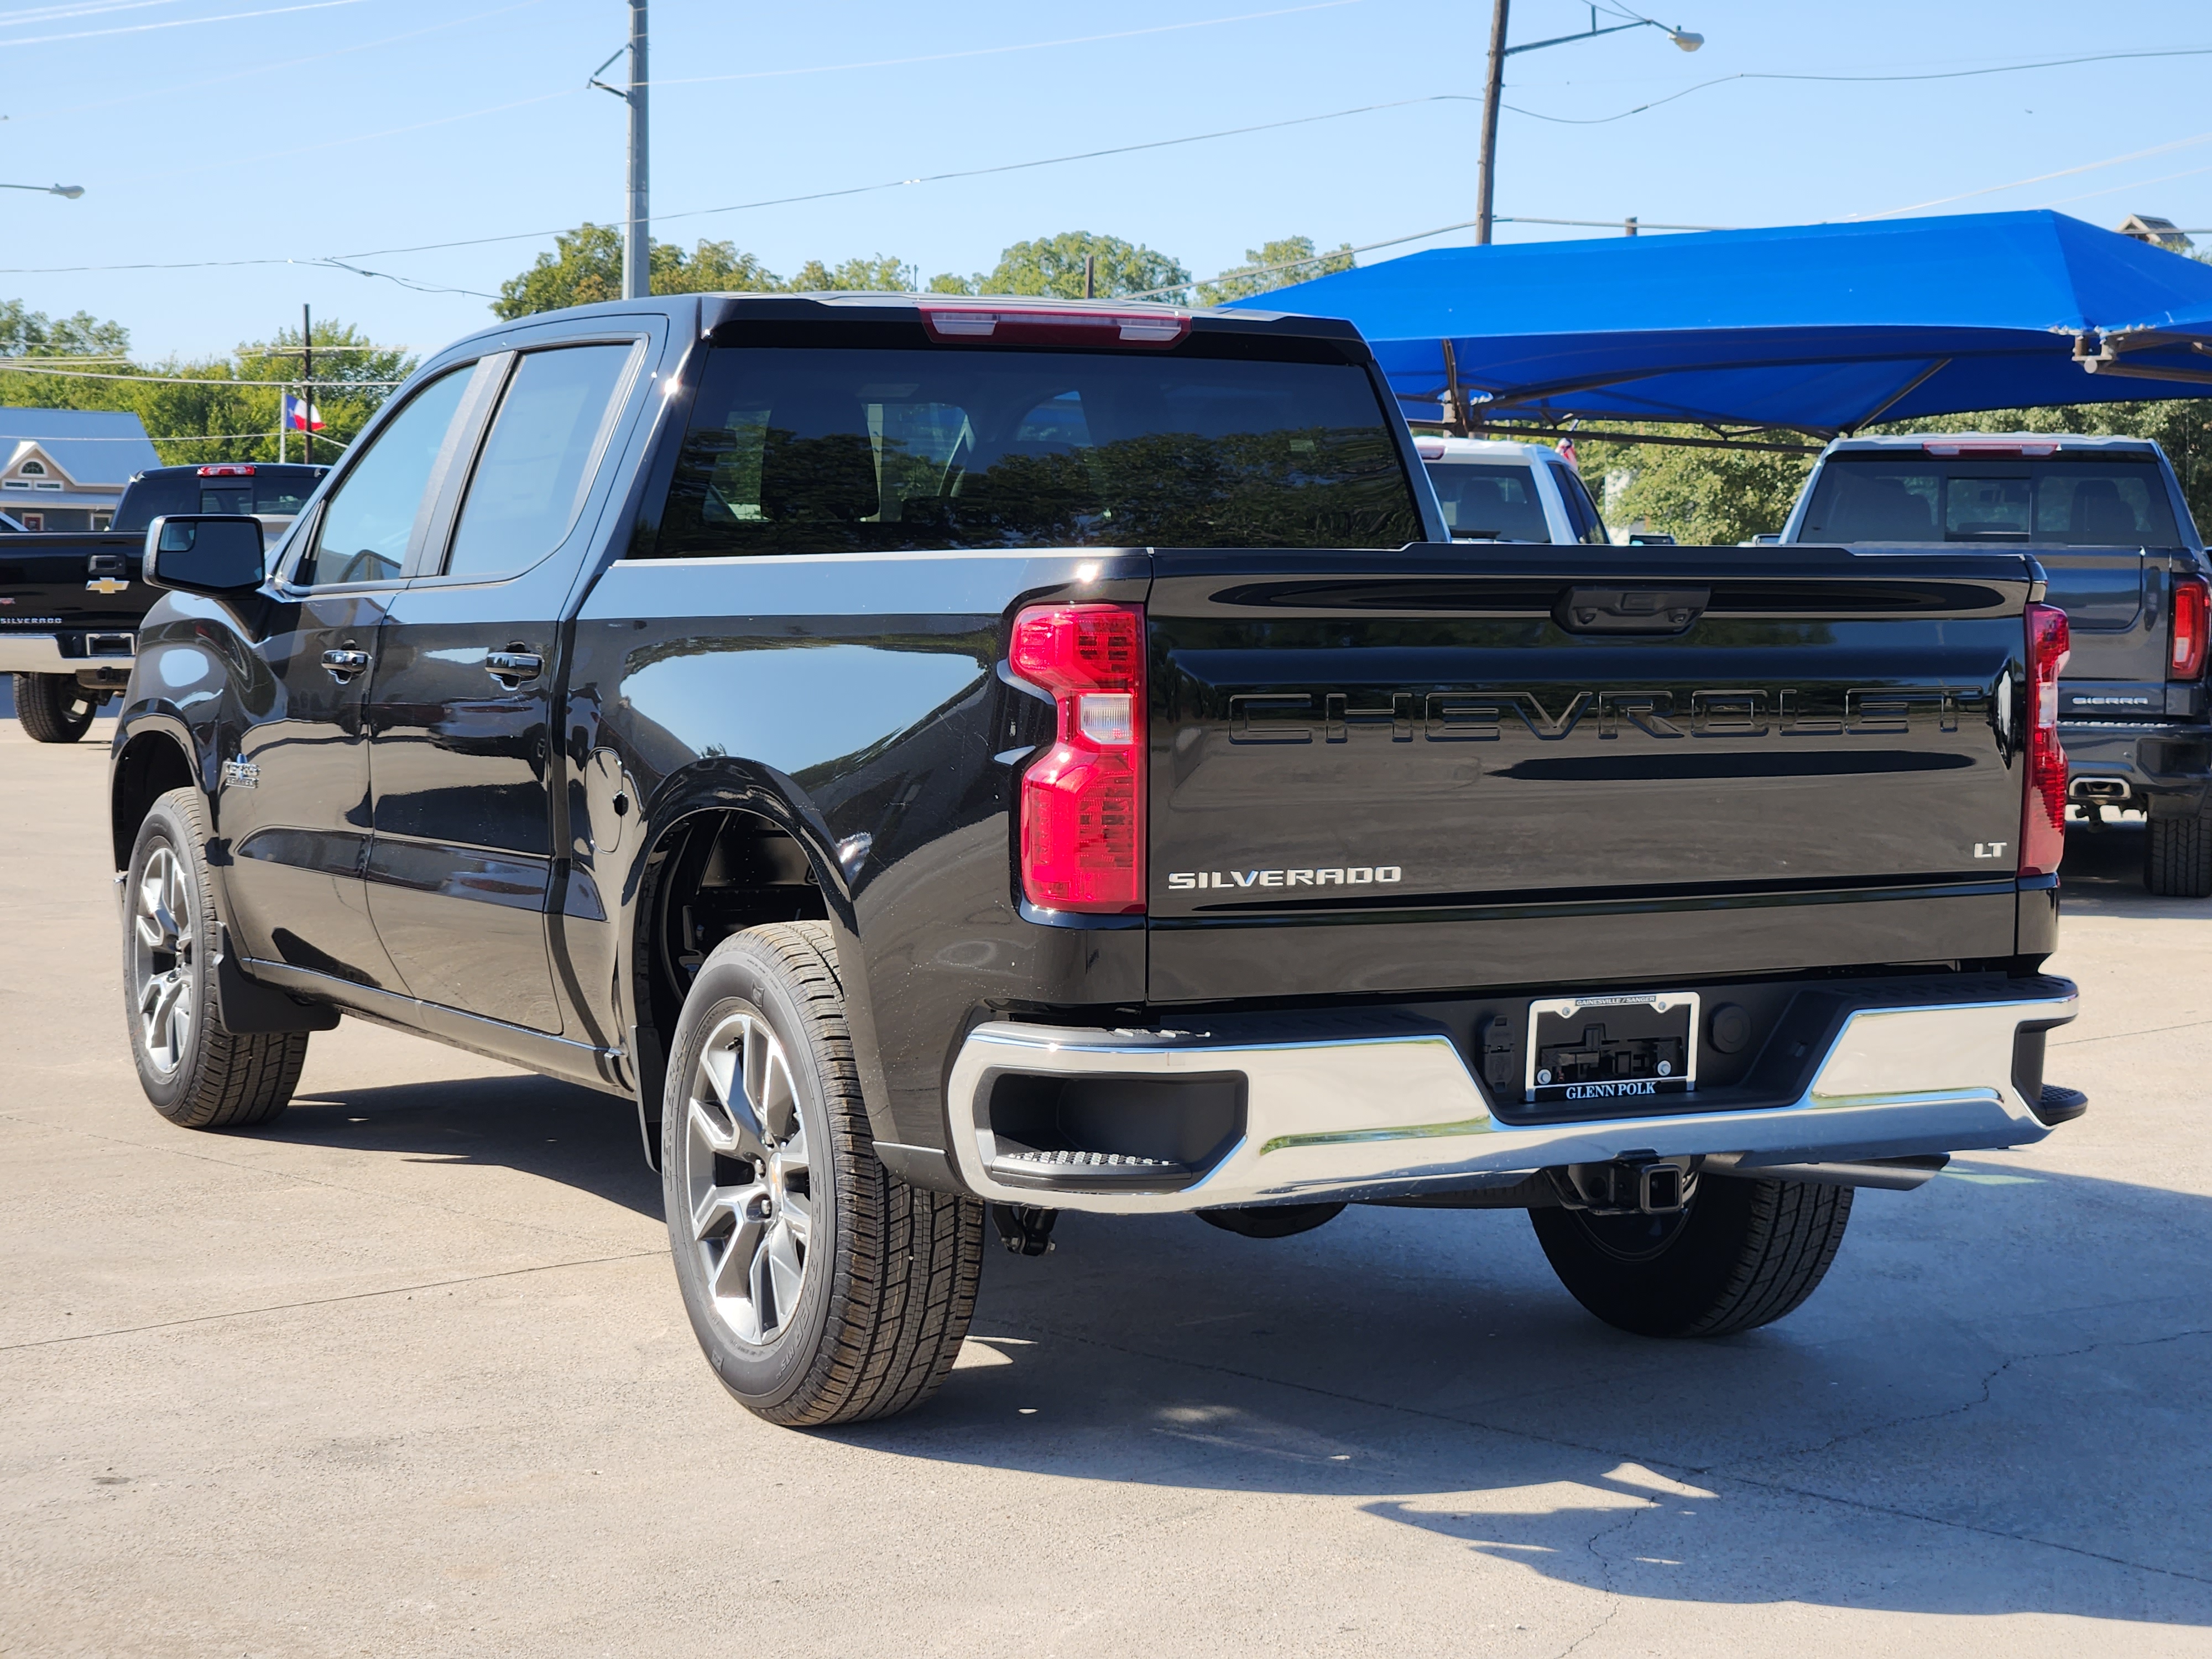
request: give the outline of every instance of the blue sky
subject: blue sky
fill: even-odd
[[[1206,276],[1286,234],[1364,245],[1473,218],[1479,101],[1425,101],[1265,132],[1047,167],[730,212],[705,210],[1382,104],[1480,94],[1488,8],[1422,0],[1141,0],[1109,10],[975,0],[773,7],[661,0],[654,6],[653,196],[664,239],[726,238],[787,273],[807,258],[890,253],[933,271],[987,270],[1011,240],[1075,228],[1145,240]],[[0,191],[0,297],[122,320],[143,352],[216,353],[296,320],[302,301],[393,343],[430,349],[488,320],[484,298],[567,225],[622,215],[623,107],[583,81],[627,36],[619,0],[1,0],[0,42],[10,70],[0,104],[0,181],[82,183],[82,200]],[[2212,56],[2166,56],[1923,82],[1727,81],[1626,118],[1582,125],[1722,76],[1926,75],[2086,54],[2212,48],[2212,18],[2186,7],[2083,9],[2034,0],[1816,5],[1687,0],[1662,19],[1707,37],[1694,56],[1648,29],[1512,58],[1500,146],[1501,216],[1749,227],[1925,210],[1945,213],[2053,206],[2106,225],[2134,210],[2212,226]],[[306,264],[45,273],[24,268],[331,257],[449,294]],[[1528,41],[1588,27],[1586,5],[1517,0],[1511,38]],[[1508,223],[1499,240],[1603,234]],[[501,234],[520,240],[421,252],[382,251]],[[1472,238],[1462,231],[1369,257]]]

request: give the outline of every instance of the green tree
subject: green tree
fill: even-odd
[[[895,258],[879,254],[872,258],[850,258],[833,268],[818,260],[808,260],[786,285],[793,292],[876,292],[909,293],[915,289],[918,270]]]
[[[617,228],[587,222],[573,231],[556,235],[555,252],[539,254],[530,268],[503,283],[490,309],[505,321],[556,308],[617,300],[623,296],[623,240]],[[731,291],[781,291],[787,286],[754,255],[739,252],[731,242],[701,240],[688,255],[678,245],[655,240],[650,252],[651,289],[656,294]]]
[[[0,301],[0,356],[57,356],[126,358],[129,352],[129,331],[123,325],[95,319],[83,311],[55,320],[45,313],[28,310],[19,300]]]
[[[1729,544],[1780,529],[1810,466],[1810,456],[1759,451],[1723,450],[1577,439],[1582,473],[1602,504],[1611,529],[1645,525],[1686,544]],[[1762,439],[1784,442],[1811,442],[1795,432],[1757,434]],[[1638,426],[1632,429],[1671,434],[1679,428]]]
[[[1098,298],[1143,295],[1165,301],[1188,300],[1189,270],[1168,256],[1114,236],[1071,232],[1015,244],[1004,251],[995,269],[963,285],[960,278],[943,275],[932,280],[931,292],[1082,298],[1086,257],[1092,260],[1094,293]]]
[[[1200,305],[1215,306],[1353,268],[1355,262],[1348,243],[1317,255],[1313,239],[1300,235],[1265,243],[1258,249],[1247,249],[1246,262],[1196,286]]]

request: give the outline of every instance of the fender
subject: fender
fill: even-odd
[[[708,811],[737,811],[761,818],[787,835],[803,849],[823,899],[836,948],[856,1060],[872,1127],[881,1139],[896,1139],[883,1106],[887,1092],[867,1000],[867,981],[848,882],[839,864],[829,827],[797,781],[767,765],[722,757],[699,759],[659,781],[644,805],[635,848],[623,867],[615,911],[614,1021],[632,1058],[641,1131],[649,1162],[659,1164],[659,1128],[665,1078],[665,1036],[639,999],[641,943],[651,924],[655,882],[672,836],[686,821]],[[601,729],[602,740],[619,734],[611,726]]]

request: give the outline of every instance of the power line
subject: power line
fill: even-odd
[[[128,374],[40,367],[30,368],[13,363],[0,365],[0,372],[53,377],[93,379],[100,380],[197,386],[209,387],[282,391],[299,381],[253,380],[209,376]],[[406,381],[362,380],[314,380],[315,386],[335,389],[391,389],[403,385]]]
[[[2212,140],[2212,131],[2101,161],[2068,167],[1996,185],[1984,187],[1877,213],[1851,216],[1842,222],[1853,222],[1895,216],[2058,179],[2187,148]]]
[[[1896,74],[1836,75],[1770,72],[1743,72],[1715,78],[1613,114],[1598,118],[1572,118],[1551,115],[1509,105],[1502,106],[1516,113],[1549,123],[1562,125],[1607,125],[1662,106],[1711,88],[1741,81],[1863,84],[1942,81],[2104,62],[2203,56],[2212,56],[2212,46],[2092,54],[2061,59],[1954,70]]]
[[[1318,0],[1317,3],[1051,40],[974,48],[905,58],[672,79],[655,78],[641,84],[654,88],[771,79],[890,67],[900,67],[1086,44],[1102,43],[1168,33],[1285,16],[1363,3],[1365,0]]]
[[[17,38],[0,43],[10,48],[21,46],[173,29],[204,24],[254,19],[273,15],[331,9],[368,3],[368,0],[308,0],[305,3],[258,10],[50,35]]]

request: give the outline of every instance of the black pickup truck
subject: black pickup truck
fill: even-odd
[[[2212,630],[2212,566],[2166,458],[2153,440],[2047,434],[1953,433],[1838,440],[1824,452],[1794,507],[1780,543],[1852,545],[1875,555],[1964,545],[2023,548],[2045,574],[2047,600],[2068,616],[2072,653],[2058,690],[2059,731],[2069,763],[2069,799],[2087,833],[2102,829],[2106,806],[2145,811],[2143,884],[2154,895],[2212,896],[2212,692],[2208,692],[2208,635]]]
[[[985,1234],[1042,1255],[1058,1212],[1186,1213],[1258,1237],[1305,1231],[1353,1204],[1524,1209],[1567,1288],[1602,1320],[1648,1335],[1717,1335],[1782,1317],[1828,1270],[1859,1186],[1916,1187],[1955,1152],[2034,1143],[2087,1103],[2043,1079],[2045,1034],[2075,1014],[2075,988],[2039,971],[2056,939],[2065,778],[2052,702],[2067,631],[2029,557],[2002,547],[1872,558],[1841,550],[1455,544],[1369,351],[1348,325],[1253,312],[885,296],[687,296],[556,313],[477,335],[434,356],[318,491],[267,568],[255,520],[180,514],[150,528],[145,574],[160,586],[112,750],[129,1042],[149,1097],[177,1124],[239,1128],[284,1109],[313,1032],[351,1013],[629,1099],[664,1184],[678,1285],[704,1352],[738,1399],[776,1422],[820,1425],[902,1410],[944,1382],[971,1314]]]
[[[41,743],[75,742],[89,730],[99,708],[127,684],[139,622],[157,596],[138,579],[145,531],[154,518],[177,513],[255,514],[271,530],[285,526],[329,468],[318,465],[232,462],[149,469],[134,476],[119,498],[112,529],[82,532],[25,532],[0,535],[0,673],[11,673],[16,715],[27,735]]]

